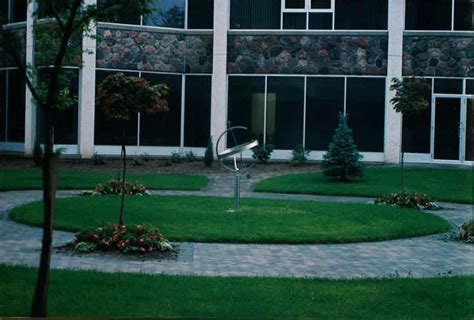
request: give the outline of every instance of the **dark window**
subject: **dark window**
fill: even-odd
[[[231,11],[230,20],[231,29],[280,29],[280,24],[281,2],[280,0],[231,0]]]
[[[384,124],[385,102],[385,79],[373,78],[347,78],[347,93],[346,112],[348,115],[348,123],[353,131],[355,143],[358,145],[359,151],[376,152],[384,152]]]
[[[337,0],[335,4],[335,28],[342,30],[387,30],[388,12],[388,0]]]
[[[299,30],[306,29],[306,13],[284,13],[283,18],[283,28],[286,29],[295,29]]]
[[[331,7],[331,0],[311,0],[311,9],[330,9]]]
[[[76,104],[73,106],[63,110],[55,110],[53,116],[53,124],[55,131],[55,137],[54,144],[70,144],[74,145],[78,143],[78,104],[77,102],[79,86],[79,70],[68,70],[69,76],[71,80],[69,86],[71,96],[76,99]],[[44,128],[44,115],[41,109],[37,109],[37,122],[38,124],[37,128],[41,142],[45,143]],[[49,75],[49,69],[42,69],[39,74],[46,82]]]
[[[309,13],[309,29],[322,30],[332,29],[332,13]]]
[[[117,13],[115,16],[109,17],[108,21],[104,21],[107,22],[117,23],[128,24],[140,24],[140,14],[133,14]],[[97,5],[99,9],[107,2],[110,1],[114,1],[112,0],[97,0]]]
[[[434,93],[453,94],[462,94],[463,90],[463,80],[461,79],[435,79],[434,82]]]
[[[405,116],[403,119],[403,137],[402,141],[403,145],[403,151],[410,153],[430,153],[430,143],[431,121],[431,89],[427,96],[425,97],[429,103],[430,107],[418,114],[409,116]],[[426,82],[431,86],[431,79]]]
[[[144,24],[149,25],[162,27],[177,28],[184,28],[185,12],[185,0],[154,0],[150,2],[150,6],[151,12],[148,16],[144,17]]]
[[[186,76],[185,93],[185,133],[184,144],[188,147],[206,147],[207,145],[210,134],[211,97],[211,76]]]
[[[214,0],[188,0],[188,29],[213,29],[213,22],[214,4]]]
[[[25,0],[11,0],[11,3],[12,7],[10,11],[11,12],[11,16],[10,21],[13,22],[21,22],[26,21],[27,7],[27,1]],[[4,1],[6,0],[1,0]]]
[[[170,90],[167,98],[168,102],[169,111],[152,114],[150,113],[140,115],[140,145],[145,146],[180,146],[181,120],[181,93],[182,89],[181,84],[181,76],[173,75],[152,74],[142,73],[142,77],[148,80],[152,84],[166,84]]]
[[[467,30],[471,31],[474,30],[474,0],[455,0],[454,23],[454,30]]]
[[[8,97],[7,136],[7,141],[12,142],[24,142],[25,120],[25,82],[19,71],[13,70],[8,72],[8,87],[9,93]]]
[[[312,150],[327,150],[338,123],[339,114],[344,112],[344,78],[322,77],[315,78],[309,77],[307,80],[307,94],[306,117],[306,148]]]
[[[466,94],[474,95],[474,80],[466,80]]]
[[[406,30],[451,30],[452,0],[407,0],[406,5]]]
[[[6,76],[7,72],[5,71],[0,71],[0,141],[5,141],[6,116],[7,109],[6,102],[6,93],[7,95],[6,89],[7,91],[6,84]]]
[[[302,143],[304,116],[303,118],[304,100],[304,79],[301,77],[268,77],[267,109],[266,126],[267,142],[274,145],[275,149],[282,149],[291,150]]]
[[[305,7],[305,0],[285,0],[285,8],[288,9],[304,9]]]
[[[257,139],[263,143],[264,127],[265,77],[230,77],[229,82],[228,122],[229,126],[244,126],[248,128],[248,131],[237,130],[235,137],[238,143],[242,143],[251,139]],[[236,145],[232,138],[228,136],[228,147]]]
[[[0,23],[5,22],[7,22],[8,16],[8,0],[0,0]]]
[[[106,118],[103,111],[96,106],[95,117],[95,145],[121,145],[122,137],[122,124],[121,120],[113,120]],[[126,145],[137,145],[137,114],[133,114],[127,124],[127,128]],[[118,72],[104,71],[96,71],[96,85],[99,85],[107,76]],[[130,72],[122,72],[128,76],[138,76],[138,73]]]

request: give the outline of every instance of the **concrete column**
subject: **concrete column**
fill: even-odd
[[[227,128],[226,124],[227,120],[227,95],[228,91],[227,70],[227,32],[229,28],[230,0],[214,0],[214,23],[213,46],[213,65],[212,86],[211,109],[211,134],[213,142],[215,143],[219,135]]]
[[[95,85],[96,50],[96,41],[95,37],[96,33],[96,25],[92,25],[89,35],[83,37],[83,52],[82,57],[83,65],[80,71],[79,103],[78,126],[78,141],[79,153],[82,158],[91,158],[94,154],[94,139],[95,117]],[[85,5],[92,5],[97,3],[97,0],[84,0]]]
[[[389,0],[389,5],[388,28],[389,32],[388,51],[388,65],[386,89],[385,129],[385,161],[389,163],[399,163],[400,159],[400,149],[402,133],[402,116],[394,111],[393,106],[390,101],[394,95],[390,88],[392,78],[402,78],[403,48],[403,34],[405,23],[405,0]]]
[[[25,95],[25,128],[24,151],[25,155],[32,155],[35,142],[36,138],[36,118],[37,112],[31,92],[25,83],[26,88]],[[26,44],[25,51],[26,65],[34,66],[34,43],[33,20],[33,15],[35,3],[32,1],[28,3],[27,10],[26,33]]]

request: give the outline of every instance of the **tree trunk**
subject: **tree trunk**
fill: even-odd
[[[122,126],[123,135],[122,136],[122,180],[121,201],[120,212],[119,225],[124,225],[124,208],[125,196],[126,174],[126,124],[127,124],[126,120],[124,120]]]
[[[33,301],[31,312],[31,317],[46,317],[47,313],[48,287],[48,282],[50,267],[52,239],[53,239],[53,227],[56,193],[56,162],[53,149],[54,143],[54,128],[51,119],[51,111],[45,111],[45,135],[46,139],[42,173],[43,185],[44,220],[43,225],[43,235],[41,252],[39,269]]]

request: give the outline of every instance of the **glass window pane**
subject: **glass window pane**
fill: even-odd
[[[229,91],[228,114],[228,126],[244,126],[248,128],[248,131],[237,130],[235,137],[238,143],[240,143],[254,139],[258,139],[260,143],[263,143],[264,127],[264,112],[265,90],[265,77],[239,77],[229,77]],[[231,137],[228,137],[228,148],[236,145]]]
[[[331,0],[311,0],[311,9],[330,9],[331,7]]]
[[[460,147],[459,130],[461,110],[461,99],[457,98],[436,98],[434,134],[434,158],[442,160],[459,160],[460,156],[459,147]]]
[[[335,4],[335,28],[341,30],[387,30],[388,12],[388,0],[337,0]]]
[[[78,143],[78,102],[75,105],[63,110],[55,110],[53,117],[53,123],[55,131],[55,137],[54,144],[69,144],[74,145]],[[72,97],[78,98],[79,80],[79,70],[69,70],[66,72],[71,73],[70,93]],[[38,129],[41,144],[45,142],[44,129],[44,114],[41,109],[37,108],[37,131]],[[50,69],[42,69],[39,73],[40,78],[46,80],[50,73]]]
[[[455,0],[454,23],[454,30],[461,30],[474,31],[474,0]]]
[[[231,0],[231,9],[230,24],[231,29],[280,29],[281,0]]]
[[[463,90],[463,80],[461,79],[435,79],[434,84],[434,93],[455,94],[462,94]]]
[[[8,72],[8,78],[9,96],[8,109],[7,132],[7,141],[12,142],[24,142],[25,120],[25,82],[19,71],[12,70]]]
[[[332,13],[309,13],[309,29],[318,30],[328,30],[332,29]]]
[[[286,29],[293,29],[302,30],[306,29],[306,13],[284,13],[283,16],[283,28]]]
[[[465,80],[467,81],[466,84],[466,94],[474,95],[474,80]]]
[[[127,14],[129,15],[122,14],[118,14],[114,17],[110,17],[109,21],[103,21],[106,22],[118,23],[127,24],[135,24],[139,25],[140,23],[140,15],[138,14]],[[107,2],[105,1],[113,1],[111,0],[97,0],[97,5],[99,9]]]
[[[406,30],[451,30],[452,0],[407,0],[406,5]]]
[[[206,147],[207,145],[210,134],[211,95],[211,76],[186,76],[185,93],[185,146],[190,147]]]
[[[316,78],[310,77],[307,80],[307,94],[306,117],[306,140],[305,144],[307,149],[314,150],[327,150],[338,123],[339,113],[344,113],[344,78],[334,77],[320,77]]]
[[[0,71],[0,141],[5,141],[6,115],[7,106],[6,105],[6,71]]]
[[[188,29],[213,29],[213,22],[214,4],[214,0],[188,0]]]
[[[285,0],[285,8],[290,9],[304,9],[305,7],[305,0]]]
[[[95,119],[95,145],[121,145],[122,137],[122,122],[119,120],[111,120],[105,117],[104,113],[96,104]],[[137,124],[138,118],[137,114],[133,114],[127,124],[127,128],[126,145],[137,145]],[[107,76],[119,72],[105,71],[96,71],[96,86],[98,86]],[[128,76],[137,76],[140,74],[133,72],[121,72]]]
[[[355,143],[358,145],[359,151],[374,152],[384,152],[384,125],[385,103],[385,79],[379,78],[347,78],[347,97],[346,112],[348,115],[348,122],[353,131]]]
[[[144,24],[149,25],[162,27],[177,28],[184,28],[185,10],[185,0],[155,0],[150,2],[150,8],[153,12],[144,18]]]
[[[142,73],[142,77],[148,80],[152,84],[166,84],[169,88],[169,94],[167,98],[169,110],[168,112],[164,112],[152,114],[140,114],[140,145],[145,146],[180,146],[181,118],[181,93],[182,89],[181,84],[181,76],[173,75],[152,74]]]
[[[5,22],[8,18],[8,1],[4,0],[0,0],[0,23]]]
[[[276,149],[281,149],[292,150],[297,146],[302,144],[303,129],[304,89],[304,78],[300,77],[268,77],[267,110],[267,128],[266,132],[267,136],[267,143],[273,144]]]
[[[430,153],[431,112],[431,90],[426,98],[430,105],[428,109],[416,115],[406,116],[403,119],[403,151],[410,153]],[[427,79],[427,84],[431,86],[432,81]]]
[[[13,22],[22,22],[26,21],[27,7],[27,1],[25,0],[11,0],[11,6],[12,4],[11,13],[11,19],[9,19]],[[4,1],[6,0],[1,0]]]

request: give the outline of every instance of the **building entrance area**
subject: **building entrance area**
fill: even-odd
[[[462,163],[474,161],[474,97],[462,95],[457,96],[447,95],[434,95],[433,100],[432,116],[431,153],[432,161],[437,162],[445,162]]]

